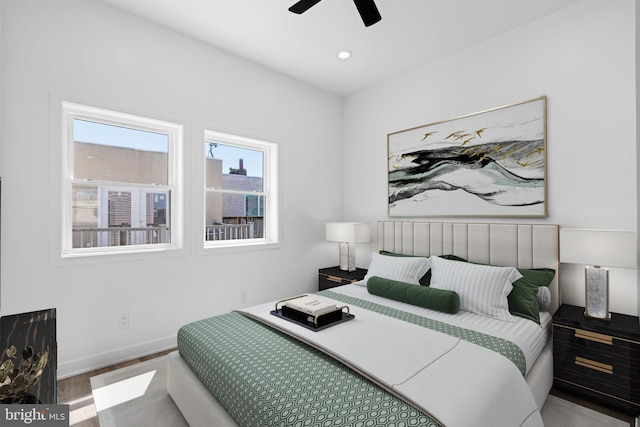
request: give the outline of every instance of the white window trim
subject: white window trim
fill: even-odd
[[[264,196],[265,201],[264,212],[264,238],[207,241],[202,231],[202,249],[207,250],[223,249],[227,250],[236,249],[250,249],[280,247],[279,228],[278,168],[278,147],[276,143],[218,132],[205,129],[203,142],[211,140],[230,145],[257,150],[264,153],[263,178],[263,191],[253,193]],[[203,206],[206,198],[205,176],[203,171],[202,182]],[[205,227],[203,210],[201,231]],[[201,159],[203,165],[206,160],[206,156]]]
[[[163,251],[181,249],[183,245],[183,177],[182,162],[183,150],[183,125],[169,122],[65,101],[61,101],[62,105],[61,111],[62,121],[61,131],[62,135],[62,176],[61,199],[62,206],[61,247],[61,258],[68,258],[115,254],[127,254]],[[168,184],[152,188],[170,190],[171,194],[170,207],[170,243],[160,244],[84,248],[72,248],[72,194],[74,149],[72,130],[74,119],[93,121],[118,126],[122,126],[145,131],[166,133],[169,137],[168,158]],[[127,183],[113,183],[114,186],[127,187]]]

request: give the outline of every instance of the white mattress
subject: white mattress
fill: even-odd
[[[540,312],[541,326],[530,320],[515,316],[516,322],[507,322],[478,315],[470,312],[460,311],[456,314],[449,314],[431,310],[370,294],[362,281],[354,284],[331,288],[330,291],[380,304],[454,325],[506,339],[517,345],[523,352],[526,362],[526,373],[527,375],[547,343],[551,333],[551,314],[544,312]]]

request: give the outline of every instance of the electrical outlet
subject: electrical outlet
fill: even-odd
[[[240,300],[243,304],[244,303],[247,301],[247,291],[245,290],[241,290],[240,293]]]
[[[125,313],[121,313],[119,317],[119,324],[121,329],[124,329],[129,327],[129,313],[127,312]]]

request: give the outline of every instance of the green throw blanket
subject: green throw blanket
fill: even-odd
[[[434,420],[323,353],[238,313],[230,313],[187,324],[178,331],[178,347],[181,355],[207,388],[242,427],[295,426],[440,426]]]

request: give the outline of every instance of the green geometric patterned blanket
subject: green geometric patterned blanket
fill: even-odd
[[[306,427],[325,426],[420,426],[435,427],[441,424],[325,354],[265,325],[238,313],[233,312],[187,324],[178,331],[178,348],[182,357],[206,387],[226,409],[239,425],[245,427],[294,426]]]
[[[506,357],[511,360],[524,376],[526,372],[526,360],[523,351],[515,344],[507,340],[468,329],[463,328],[389,307],[338,293],[328,290],[317,292],[316,294],[339,301],[352,306],[356,306],[437,331],[452,336],[456,337],[494,351]]]

